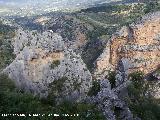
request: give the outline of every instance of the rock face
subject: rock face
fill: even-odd
[[[16,81],[17,86],[23,89],[31,92],[35,94],[39,94],[42,98],[43,97],[47,96],[52,89],[53,86],[55,91],[53,97],[59,100],[62,98],[64,99],[79,100],[82,98],[85,98],[86,94],[91,86],[92,77],[90,73],[87,69],[80,56],[74,53],[72,49],[68,49],[63,42],[62,37],[52,31],[48,31],[41,33],[36,32],[38,31],[25,31],[20,28],[17,32],[17,36],[14,40],[14,53],[18,57],[3,71],[9,75],[9,77]],[[57,85],[60,87],[56,88],[56,86]]]
[[[118,66],[119,66],[117,70],[116,81],[116,87],[112,89],[109,80],[106,79],[100,80],[100,88],[101,88],[97,95],[90,98],[89,97],[89,101],[97,104],[99,108],[100,109],[101,109],[103,113],[107,120],[116,120],[116,111],[117,112],[121,113],[117,117],[121,120],[138,120],[138,118],[134,118],[133,115],[130,110],[126,103],[125,103],[123,99],[124,99],[126,94],[127,94],[127,90],[126,89],[127,87],[130,83],[127,78],[128,78],[128,65],[126,59],[122,59],[118,64]]]
[[[156,12],[156,13],[146,15],[139,21],[130,25],[131,26],[125,27],[124,27],[118,32],[114,35],[113,36],[106,46],[105,50],[95,63],[96,67],[96,71],[99,75],[110,69],[114,69],[115,70],[117,66],[117,63],[123,58],[128,59],[129,63],[129,72],[140,70],[147,74],[152,72],[156,70],[160,64],[160,12]]]

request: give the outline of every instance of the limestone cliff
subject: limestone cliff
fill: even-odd
[[[87,92],[91,85],[92,78],[90,73],[87,69],[80,56],[76,54],[70,49],[66,47],[63,41],[61,36],[57,34],[52,31],[48,31],[41,33],[36,32],[38,31],[26,31],[18,28],[17,33],[13,43],[14,47],[14,52],[17,56],[15,60],[3,71],[8,74],[10,78],[16,81],[17,86],[22,89],[29,91],[35,94],[39,94],[41,96],[47,96],[50,90],[54,87],[54,93],[53,97],[56,97],[58,100],[62,98],[65,99],[78,100],[85,97]],[[59,88],[55,88],[54,84],[58,84]]]
[[[96,67],[96,73],[98,74],[102,74],[106,71],[110,69],[111,69],[115,70],[117,67],[117,63],[123,58],[129,60],[129,72],[140,70],[144,72],[146,74],[150,73],[154,71],[159,67],[160,63],[160,12],[156,12],[156,13],[149,14],[143,17],[138,21],[132,24],[127,27],[123,27],[120,31],[113,35],[111,39],[108,42],[105,49],[102,54],[97,60],[95,63]]]

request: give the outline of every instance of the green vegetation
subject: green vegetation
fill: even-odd
[[[143,8],[144,10],[145,5],[139,4],[133,6],[131,5],[109,5],[97,7],[89,8],[85,10],[82,10],[77,16],[80,20],[84,21],[87,23],[88,23],[94,27],[94,30],[89,31],[88,36],[90,41],[91,40],[95,39],[103,35],[109,35],[111,36],[116,30],[125,25],[127,25],[131,23],[136,20],[139,16],[140,17],[145,14]]]
[[[60,60],[53,60],[53,61],[50,67],[52,68],[50,69],[53,69],[59,65],[60,65]]]
[[[87,66],[91,71],[93,67],[94,68],[93,62],[98,58],[100,54],[103,50],[105,46],[105,44],[111,37],[113,33],[114,33],[121,28],[121,27],[126,25],[127,26],[132,23],[136,21],[137,19],[141,19],[142,16],[149,12],[157,11],[160,10],[160,3],[155,0],[153,1],[147,1],[143,3],[145,4],[137,4],[133,5],[129,4],[113,5],[106,5],[104,4],[103,6],[95,7],[90,8],[81,10],[81,11],[76,13],[75,16],[76,18],[85,23],[93,27],[87,31],[87,34],[88,42],[84,48],[84,49],[82,53],[82,58],[87,65]],[[105,35],[107,35],[105,42],[101,42],[104,40],[98,38],[100,38]]]
[[[0,20],[0,39],[9,39],[14,37],[15,35],[15,30],[14,32],[15,28],[7,25],[4,25]]]
[[[116,84],[116,80],[115,75],[116,77],[116,72],[114,71],[109,71],[107,77],[106,75],[106,79],[108,79],[111,85],[111,88],[114,88]]]
[[[55,82],[50,83],[49,88],[49,92],[47,100],[50,104],[56,104],[56,103],[55,99],[59,96],[62,96],[62,94],[65,88],[64,89],[64,84],[67,79],[68,81],[68,78],[66,77],[62,77],[61,79],[57,80],[53,81]]]
[[[158,68],[155,72],[158,74],[160,74],[160,68]]]
[[[63,26],[57,26],[59,27],[63,27],[61,28],[65,31],[62,31],[66,34],[62,34],[63,39],[64,38],[68,38],[70,40],[74,39],[73,38],[73,31],[74,33],[73,29],[74,31],[74,26],[73,19],[69,18],[71,19],[68,19],[62,18],[66,20],[63,21]],[[57,29],[56,27],[55,29]]]
[[[62,90],[63,85],[68,78],[66,77],[62,77],[61,79],[57,80],[56,80],[50,84],[51,87],[52,85],[53,89],[55,89],[59,92],[63,91]],[[53,87],[53,86],[54,86],[55,87]],[[52,91],[53,91],[53,90],[52,89]]]
[[[91,40],[93,41],[89,41],[86,45],[86,47],[85,45],[82,52],[82,56],[81,54],[83,60],[86,64],[88,69],[91,71],[92,71],[92,69],[94,66],[93,62],[94,64],[94,62],[100,55],[103,51],[104,46],[100,45],[103,44],[97,40]]]
[[[57,110],[59,114],[60,113],[65,113],[72,114],[76,113],[80,115],[77,117],[60,117],[62,118],[58,120],[105,120],[104,116],[100,112],[96,107],[95,105],[83,103],[75,103],[65,102],[57,107],[60,109]]]
[[[0,116],[0,119],[3,120],[54,120],[93,120],[91,119],[100,120],[104,120],[103,114],[98,111],[98,110],[95,105],[84,103],[73,103],[66,101],[58,105],[52,104],[54,103],[49,103],[48,100],[45,99],[41,100],[39,98],[28,93],[25,93],[15,88],[15,86],[13,82],[5,75],[1,75],[0,78],[0,113],[3,114],[7,113],[10,114],[20,114],[22,113],[27,115],[27,116],[28,117],[20,117],[14,116],[16,117],[11,116],[5,117],[6,118]],[[28,115],[30,114],[38,114],[36,113],[43,115],[41,114],[45,114],[45,116],[33,117],[34,116],[30,117]],[[71,115],[75,114],[79,114],[79,116],[74,117],[72,116],[64,117],[63,114],[67,114]],[[61,116],[59,117],[52,117],[54,116],[48,117],[49,114],[58,114]],[[54,99],[54,96],[51,97]]]
[[[114,107],[114,111],[116,119],[117,120],[121,120],[120,116],[120,112],[122,109],[118,107]]]
[[[2,25],[4,24],[0,23],[0,71],[8,65],[14,60],[15,56],[13,53],[13,48],[11,44],[11,40],[8,40],[14,37],[15,35],[15,28],[11,27],[7,25]]]
[[[18,114],[22,113],[27,114],[34,114],[38,113],[41,114],[45,114],[52,113],[52,107],[49,105],[44,104],[40,102],[37,97],[34,97],[33,95],[26,93],[21,92],[15,88],[15,86],[13,82],[5,75],[1,75],[0,78],[0,113],[3,114],[7,113],[8,114]],[[3,120],[33,120],[42,119],[42,118],[46,120],[52,120],[46,117],[45,118],[41,117],[36,118],[32,117],[31,118],[27,117],[27,118],[20,117],[14,116],[16,117],[11,116],[4,118],[0,116],[0,119]]]
[[[74,90],[78,90],[79,91],[81,86],[81,82],[79,83],[77,82],[78,80],[74,81],[73,84]]]
[[[160,2],[159,4],[158,0],[153,1],[147,2],[144,10],[145,13],[154,12],[160,10]]]
[[[34,37],[37,33],[36,32],[32,32],[32,34]]]
[[[158,99],[153,98],[149,92],[149,86],[153,85],[152,84],[152,82],[146,81],[145,82],[143,77],[144,77],[142,72],[135,72],[129,75],[130,79],[132,82],[132,83],[128,88],[129,98],[127,100],[130,108],[134,115],[139,117],[143,120],[159,120],[160,118],[160,100]]]
[[[3,114],[24,114],[27,116],[25,117],[12,116],[4,117],[0,116],[0,120],[54,120],[89,120],[93,119],[104,120],[104,118],[101,112],[97,109],[95,105],[84,103],[73,103],[66,101],[62,102],[61,104],[57,105],[54,104],[55,100],[54,95],[57,91],[63,90],[63,85],[67,78],[63,77],[63,78],[54,82],[53,82],[51,86],[55,86],[53,91],[50,91],[49,95],[47,99],[41,99],[40,100],[38,96],[33,96],[33,95],[29,93],[25,93],[25,92],[16,88],[14,82],[7,77],[9,76],[4,75],[0,75],[0,113]],[[1,25],[0,30],[0,69],[4,68],[12,62],[15,57],[12,53],[13,53],[13,49],[11,45],[11,41],[7,40],[14,37],[14,29],[13,29],[8,26]],[[60,61],[58,59],[57,61],[53,61],[52,65],[51,63],[51,68],[53,69],[59,65]],[[79,116],[70,116],[64,117],[63,113],[64,114],[68,114],[71,115],[75,114],[79,114]],[[58,114],[61,116],[57,117],[51,116],[47,116],[50,114]],[[40,116],[38,117],[29,116],[29,114],[33,115],[34,114],[40,114]],[[74,87],[78,87],[80,85],[76,84],[78,85]],[[54,93],[54,89],[56,92]]]
[[[90,89],[88,93],[88,96],[95,96],[99,93],[97,92],[100,92],[100,84],[98,80],[94,80],[96,81],[93,81],[92,85],[93,85]]]
[[[10,41],[4,40],[0,40],[0,69],[4,68],[8,65],[14,60],[15,56],[13,53],[13,51],[12,47],[9,42]]]
[[[144,5],[139,4],[134,6],[130,5],[117,5],[103,6],[90,8],[83,10],[75,15],[76,18],[83,22],[92,26],[92,29],[89,29],[86,34],[87,36],[88,41],[84,48],[82,52],[82,58],[86,64],[88,68],[89,68],[91,72],[94,67],[93,63],[99,56],[102,52],[105,46],[105,44],[111,37],[113,33],[114,33],[123,26],[131,23],[137,19],[138,18],[145,14],[143,10],[144,6]],[[101,35],[102,36],[107,36],[106,39],[102,39]]]
[[[60,114],[60,117],[50,117],[46,116],[32,117],[12,117],[12,116],[4,118],[0,116],[1,120],[50,120],[87,120],[104,120],[104,117],[101,112],[97,109],[95,105],[84,103],[74,103],[65,101],[58,105],[55,105],[55,99],[56,94],[61,92],[64,88],[64,83],[68,78],[64,77],[59,80],[57,80],[50,84],[51,90],[49,91],[49,95],[47,99],[40,99],[36,96],[31,95],[33,94],[23,92],[23,91],[16,89],[16,88],[12,80],[11,80],[5,75],[0,75],[0,113],[9,113],[13,114],[14,113],[35,114]],[[157,2],[146,2],[146,4],[138,4],[133,6],[129,5],[121,5],[105,6],[89,8],[80,12],[76,14],[76,18],[89,25],[94,28],[87,31],[88,42],[84,48],[82,53],[82,57],[84,61],[90,69],[94,67],[93,63],[102,52],[104,48],[106,42],[116,30],[121,28],[122,26],[131,24],[134,21],[147,13],[156,11],[160,9],[160,4]],[[153,84],[148,81],[144,81],[144,76],[142,72],[134,72],[129,77],[132,83],[128,88],[128,96],[127,101],[130,108],[134,115],[139,117],[143,120],[160,120],[160,100],[154,99],[149,92],[149,87]],[[13,53],[13,49],[11,45],[11,41],[6,39],[12,39],[15,35],[15,28],[5,25],[0,22],[0,69],[4,68],[12,62],[15,57],[12,53]],[[64,27],[64,33],[67,33],[62,37],[67,38],[67,37],[71,40],[73,36],[73,30],[74,25],[73,23],[73,19],[67,20],[63,23]],[[98,81],[93,81],[93,86],[88,93],[89,96],[96,96],[100,89],[100,85]],[[115,72],[110,72],[106,79],[109,79],[112,88],[115,87]],[[59,65],[61,61],[57,60],[53,61],[50,67],[53,69]],[[63,114],[79,114],[79,117],[64,117]],[[117,117],[119,114],[119,108],[114,108]],[[105,43],[101,38],[103,36],[107,36]],[[75,83],[75,90],[81,85]]]

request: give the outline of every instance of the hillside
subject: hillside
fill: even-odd
[[[15,57],[13,53],[13,46],[11,44],[11,40],[15,35],[15,30],[14,32],[15,28],[12,26],[6,25],[1,22],[0,23],[0,71],[1,71],[8,65],[12,62]]]
[[[0,29],[0,103],[0,113],[9,113],[7,114],[22,113],[28,116],[25,117],[0,116],[0,119],[14,119],[12,120],[23,119],[25,120],[37,118],[29,115],[35,113],[40,113],[39,120],[48,120],[52,119],[61,120],[145,120],[159,120],[160,118],[160,63],[160,11],[160,3],[153,1],[149,2],[143,1],[142,2],[123,0],[124,4],[119,4],[119,1],[115,4],[102,3],[96,6],[70,13],[60,12],[51,12],[39,15],[31,16],[9,16],[1,18]],[[53,114],[50,116],[47,114]]]
[[[159,22],[160,18],[159,17],[160,12],[157,12],[151,15],[149,14],[144,17],[141,18],[141,21],[138,21],[132,24],[127,27],[123,27],[120,31],[114,34],[111,39],[108,43],[106,47],[101,58],[98,58],[97,64],[97,68],[100,69],[107,68],[109,64],[110,64],[115,67],[112,69],[115,69],[118,61],[123,58],[127,58],[130,62],[129,64],[130,66],[131,72],[139,70],[144,72],[146,74],[154,72],[158,68],[160,59],[159,56],[159,45],[160,47],[159,40],[159,27],[160,29]],[[98,65],[103,65],[103,68],[102,68]],[[109,57],[108,61],[107,59],[108,55]],[[107,56],[105,57],[102,56]]]

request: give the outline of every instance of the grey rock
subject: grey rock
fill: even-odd
[[[120,114],[120,116],[119,116],[121,120],[134,120],[133,115],[129,109],[129,108],[125,102],[124,103],[123,97],[126,97],[120,94],[124,94],[124,92],[128,92],[126,90],[127,87],[130,83],[131,82],[127,80],[128,75],[127,77],[129,67],[128,60],[126,59],[122,59],[119,63],[117,71],[116,80],[116,87],[112,89],[111,90],[111,86],[109,80],[105,79],[100,80],[100,88],[101,88],[97,95],[89,98],[88,97],[87,101],[97,104],[99,109],[101,110],[106,118],[106,120],[116,120],[116,118],[114,108],[119,108]]]
[[[92,78],[91,74],[87,68],[83,61],[79,55],[73,52],[73,50],[66,47],[62,39],[62,37],[57,34],[52,32],[53,31],[48,31],[41,33],[36,32],[38,31],[24,31],[20,29],[20,30],[17,31],[17,36],[14,41],[13,46],[14,44],[14,53],[17,55],[16,59],[3,71],[9,75],[9,77],[15,80],[17,86],[22,89],[26,91],[32,92],[33,94],[38,95],[41,97],[47,97],[51,88],[50,89],[50,84],[54,82],[61,82],[60,80],[65,77],[65,81],[63,82],[61,86],[62,91],[59,91],[55,90],[56,95],[54,96],[57,101],[62,101],[60,100],[68,99],[78,101],[86,97],[86,94],[91,86],[92,86]],[[58,60],[59,64],[52,68],[51,67],[52,62]]]

